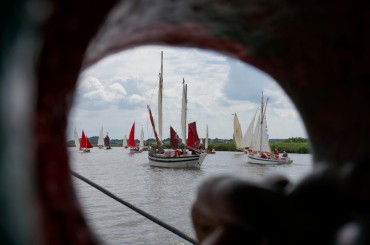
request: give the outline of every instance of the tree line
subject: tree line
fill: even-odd
[[[270,139],[270,146],[272,150],[277,149],[281,152],[285,151],[288,153],[310,153],[310,148],[308,140],[304,138],[300,137],[293,137],[286,139]],[[235,146],[232,139],[221,139],[215,138],[217,139],[211,139],[209,145],[209,149],[214,149],[217,151],[238,151]],[[122,146],[122,140],[115,139],[111,139],[110,143],[112,147],[118,147]],[[94,146],[96,146],[98,141],[98,136],[89,137],[90,142]],[[147,145],[155,146],[155,139],[148,139],[146,142]],[[163,140],[164,144],[164,148],[170,148],[169,139]],[[67,146],[76,146],[73,140],[67,141]],[[139,140],[135,140],[136,143],[139,144]],[[201,147],[205,147],[202,144]]]

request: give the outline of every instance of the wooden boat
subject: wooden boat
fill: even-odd
[[[108,133],[107,133],[104,139],[104,145],[107,150],[111,149],[110,143],[110,139],[108,135]]]
[[[208,125],[206,125],[206,135],[204,147],[205,147],[205,153],[210,154],[214,154],[216,153],[215,149],[212,149],[212,150],[208,148],[208,142],[209,144],[208,140],[209,142],[208,135]]]
[[[139,148],[137,146],[135,140],[135,122],[134,122],[130,131],[128,142],[128,146],[130,154],[131,153],[139,153],[141,152]]]
[[[82,129],[82,133],[80,145],[80,151],[82,152],[86,152],[84,153],[90,152],[90,149],[93,148],[93,147],[90,142],[87,136],[85,136],[85,134],[83,130]]]
[[[103,126],[102,126],[99,134],[98,141],[97,145],[99,149],[103,149],[104,147],[104,141],[103,130]]]
[[[196,122],[193,122],[188,125],[189,128],[188,133],[188,140],[187,149],[182,149],[182,150],[178,148],[178,142],[174,143],[174,141],[178,141],[178,136],[171,126],[170,131],[171,149],[151,148],[148,153],[149,165],[155,167],[178,168],[199,168],[206,157],[206,153],[205,153],[198,149],[200,141],[198,136],[196,132]]]
[[[182,104],[181,117],[182,140],[186,148],[184,149],[178,149],[178,136],[171,126],[170,129],[171,149],[162,149],[162,131],[163,119],[162,106],[163,74],[163,52],[161,52],[161,70],[159,78],[158,103],[158,123],[159,135],[157,134],[154,121],[150,107],[147,105],[150,119],[153,129],[157,144],[157,148],[150,148],[148,152],[149,165],[155,167],[178,168],[199,168],[206,157],[206,153],[198,149],[200,144],[200,140],[197,133],[196,122],[189,123],[188,128],[188,142],[186,142],[186,128],[187,94],[187,86],[183,78]]]
[[[293,162],[289,157],[280,157],[279,155],[275,156],[271,151],[269,143],[268,131],[267,127],[266,116],[266,111],[268,98],[266,102],[266,107],[264,104],[263,97],[263,93],[262,91],[261,104],[261,108],[256,125],[254,131],[251,143],[251,145],[246,153],[248,154],[248,163],[267,165],[282,164],[288,164]]]
[[[122,142],[122,147],[127,148],[128,148],[128,146],[127,135],[125,135]]]

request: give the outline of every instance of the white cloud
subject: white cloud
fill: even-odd
[[[101,125],[109,132],[112,138],[121,138],[128,133],[134,120],[139,131],[141,127],[146,128],[144,133],[153,138],[148,121],[147,103],[151,105],[152,111],[156,115],[157,103],[158,75],[160,71],[160,52],[164,50],[164,137],[168,137],[170,124],[176,129],[180,128],[180,114],[182,83],[183,77],[188,85],[188,122],[196,120],[200,136],[204,137],[206,124],[208,124],[210,138],[232,138],[232,113],[237,113],[243,128],[245,130],[257,109],[260,103],[261,90],[269,100],[267,115],[270,136],[282,138],[301,136],[305,137],[305,131],[300,118],[294,106],[277,83],[269,76],[260,72],[255,68],[217,53],[195,49],[149,46],[145,46],[112,55],[85,70],[81,75],[74,109],[70,116],[71,123],[91,131],[90,135],[97,135]],[[71,130],[67,138],[72,138],[73,134]]]
[[[93,100],[96,102],[112,102],[124,99],[126,97],[127,93],[124,87],[120,83],[115,83],[104,85],[96,78],[91,76],[88,76],[80,82],[78,89],[78,93],[82,95],[85,99]]]

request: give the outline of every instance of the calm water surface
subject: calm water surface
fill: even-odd
[[[310,154],[288,154],[294,161],[291,165],[263,166],[248,164],[246,154],[233,152],[218,152],[212,155],[208,155],[200,170],[153,168],[148,165],[147,152],[136,154],[129,154],[127,149],[115,148],[108,150],[93,148],[91,153],[80,153],[74,148],[69,148],[72,169],[107,189],[124,200],[151,214],[185,233],[191,237],[195,238],[195,234],[191,224],[190,212],[191,206],[195,199],[199,185],[208,177],[227,174],[237,176],[247,180],[258,181],[269,175],[286,175],[292,182],[296,182],[311,171],[312,165],[312,159]],[[111,245],[116,244],[152,245],[163,244],[191,244],[186,241],[145,218],[101,193],[78,179],[73,178],[77,193],[88,221],[102,243]]]

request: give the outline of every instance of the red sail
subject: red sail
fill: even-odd
[[[92,146],[88,139],[85,135],[84,131],[82,131],[81,141],[80,144],[80,148],[92,148]]]
[[[196,122],[193,122],[188,124],[188,138],[187,147],[196,148],[198,148],[200,144],[200,140],[198,136],[196,126]]]
[[[179,138],[177,134],[174,129],[170,126],[170,142],[171,148],[175,150],[178,149],[178,138]]]
[[[104,139],[104,146],[107,146],[105,147],[110,146],[110,139],[108,135],[106,135],[106,137]]]
[[[129,135],[128,146],[132,148],[136,148],[135,137],[135,121],[133,124]]]
[[[154,133],[156,139],[157,145],[157,147],[160,147],[162,145],[161,141],[160,141],[155,128],[155,125],[151,110],[148,104],[147,107],[147,108],[149,112],[150,119]]]
[[[89,137],[86,137],[86,141],[87,145],[86,148],[93,148],[93,147],[90,142],[88,138]]]

